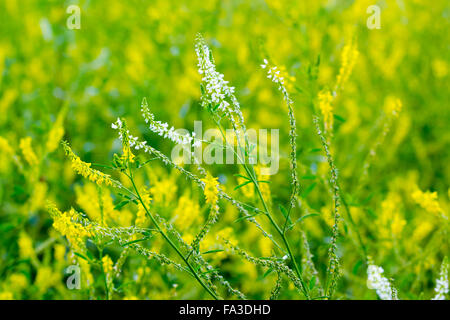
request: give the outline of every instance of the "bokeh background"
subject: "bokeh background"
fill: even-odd
[[[194,42],[197,33],[202,33],[213,51],[218,69],[236,90],[248,128],[280,128],[282,155],[279,174],[270,178],[273,209],[288,199],[288,117],[281,95],[266,77],[260,66],[264,57],[282,67],[289,76],[288,87],[294,101],[297,120],[299,172],[301,178],[303,211],[318,213],[297,227],[305,231],[320,277],[324,276],[332,223],[332,197],[329,191],[327,162],[322,153],[312,120],[319,90],[333,88],[341,66],[343,47],[353,41],[359,52],[352,74],[334,103],[335,122],[332,140],[332,150],[339,170],[341,187],[370,256],[392,278],[401,299],[431,298],[442,260],[449,252],[448,221],[412,196],[416,190],[437,192],[441,212],[448,217],[450,172],[449,91],[449,2],[444,0],[334,1],[200,1],[196,0],[112,1],[30,1],[0,1],[0,297],[19,299],[104,299],[101,281],[74,291],[66,289],[64,269],[75,262],[68,243],[52,227],[52,220],[46,209],[46,200],[51,200],[64,210],[73,207],[95,219],[98,206],[96,186],[75,175],[58,142],[62,136],[83,160],[94,163],[109,163],[113,153],[121,150],[111,124],[118,117],[124,117],[131,128],[153,146],[168,154],[173,146],[148,130],[140,114],[140,102],[145,96],[158,119],[192,131],[194,120],[204,120],[204,125],[213,124],[199,104],[201,78],[197,72]],[[184,237],[192,236],[206,214],[202,193],[177,173],[156,162],[148,168],[140,183],[151,188],[155,209],[179,227]],[[130,256],[118,281],[114,298],[167,299],[207,298],[206,294],[186,276],[168,267]],[[338,246],[343,272],[335,297],[341,299],[377,299],[376,293],[366,287],[366,266],[357,248],[355,235],[343,218]],[[267,299],[276,277],[228,252],[221,252],[210,258],[232,284],[254,299]],[[269,256],[272,249],[255,228],[245,222],[234,223],[239,213],[224,202],[221,206],[223,215],[213,233],[222,233],[256,256]],[[252,201],[253,189],[234,191],[236,168],[211,166],[207,169],[219,178],[226,190],[243,200]],[[112,212],[111,224],[128,225],[134,222],[135,208],[128,206]],[[68,30],[66,9],[71,3],[81,7],[81,30]],[[368,6],[374,3],[381,7],[381,29],[369,30],[366,25]],[[403,108],[385,136],[386,111],[394,99],[401,99]],[[369,151],[380,141],[367,178],[361,170]],[[287,299],[302,298],[286,281],[280,297]],[[295,253],[300,254],[303,241],[293,230]],[[221,248],[212,235],[203,246],[210,249]],[[119,200],[108,189],[105,200],[113,206]],[[170,250],[161,243],[151,243],[156,247],[170,255]],[[109,253],[114,261],[120,250],[112,246]]]

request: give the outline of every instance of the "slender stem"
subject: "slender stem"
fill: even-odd
[[[140,194],[134,182],[132,173],[130,168],[129,177],[135,191],[138,199],[145,210],[147,215],[163,237],[176,252],[188,267],[194,277],[201,285],[215,300],[219,300],[219,298],[204,282],[200,277],[197,272],[192,266],[190,262],[186,259],[180,250],[161,228],[156,220],[150,212],[142,199]]]
[[[346,200],[344,196],[342,194],[341,199],[344,206],[353,230],[354,230],[356,234],[362,251],[363,259],[365,262],[367,259],[367,250],[360,233],[358,228],[357,228],[356,224],[353,219],[350,209]],[[338,182],[338,186],[341,191],[342,189]]]
[[[259,196],[267,213],[266,215],[271,223],[275,228],[280,235],[284,243],[289,255],[294,267],[294,269],[297,274],[302,285],[302,288],[303,292],[308,300],[310,299],[309,293],[305,284],[299,267],[296,261],[292,251],[288,240],[286,236],[285,231],[281,230],[281,229],[275,221],[272,216],[269,212],[269,210],[260,190],[259,186],[256,187]],[[253,182],[256,183],[257,186],[257,182]]]
[[[294,267],[296,273],[302,285],[302,290],[308,300],[310,299],[309,293],[307,287],[304,282],[301,273],[300,269],[295,259],[289,244],[289,242],[285,234],[285,227],[282,231],[281,229],[273,218],[265,201],[256,178],[256,174],[254,171],[253,165],[251,165],[252,172],[250,171],[245,162],[241,160],[242,165],[255,186],[259,197],[264,207],[265,213],[271,223],[277,231],[281,237],[284,243],[286,248]],[[229,144],[224,133],[223,128],[219,122],[215,121],[220,130],[221,133],[226,143]],[[240,154],[235,153],[238,158]],[[239,147],[240,146],[239,139],[238,140]]]

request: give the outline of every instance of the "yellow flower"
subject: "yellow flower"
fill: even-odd
[[[31,137],[25,137],[27,138],[22,138],[20,141],[19,146],[22,152],[24,158],[30,166],[35,166],[38,162],[38,161],[37,157],[32,148],[31,144],[32,140]]]
[[[216,206],[218,201],[218,187],[219,185],[218,178],[215,178],[208,173],[206,177],[200,180],[205,183],[204,193],[206,198],[206,203],[212,205],[212,206]]]
[[[65,260],[65,258],[66,246],[61,244],[55,244],[54,247],[54,257],[56,261],[60,262],[64,262]]]
[[[15,274],[11,274],[9,278],[10,286],[14,290],[20,291],[28,286],[28,280],[26,276],[24,274],[20,273],[13,273]]]
[[[187,195],[183,195],[179,200],[176,208],[174,211],[174,220],[175,218],[174,224],[178,230],[183,231],[187,229],[192,225],[198,223],[201,217],[199,213],[200,211],[199,205],[194,201]]]
[[[3,291],[5,292],[0,292],[0,300],[13,300],[14,298],[13,299],[13,295],[12,293],[8,291]]]
[[[85,247],[84,239],[89,236],[93,235],[92,229],[88,226],[84,226],[79,223],[72,221],[79,215],[73,208],[68,212],[63,213],[57,209],[54,205],[49,205],[48,209],[54,221],[53,223],[53,227],[64,236],[66,237],[72,246],[76,251],[82,251]]]
[[[42,267],[38,269],[37,275],[35,280],[35,284],[38,289],[42,292],[45,292],[47,289],[56,285],[60,279],[60,275],[52,270],[52,268],[45,266],[47,267]]]
[[[400,235],[402,231],[404,226],[406,225],[406,221],[403,219],[397,214],[398,215],[395,215],[391,223],[391,229],[393,234],[396,235]]]
[[[12,147],[10,145],[7,139],[4,138],[0,136],[0,152],[4,153],[8,155],[14,155],[14,151]]]
[[[124,145],[122,149],[123,150],[123,154],[122,156],[123,160],[127,160],[131,163],[133,163],[135,157],[131,150],[130,146],[128,145]]]
[[[47,192],[47,184],[44,182],[38,182],[34,187],[31,199],[30,198],[30,203],[29,210],[32,212],[41,209],[42,205],[43,207],[44,202]]]
[[[280,73],[280,77],[282,77],[284,81],[284,84],[286,88],[289,92],[292,92],[296,79],[295,77],[290,75],[284,65],[281,65],[279,68]]]
[[[102,264],[103,270],[105,274],[111,274],[113,270],[113,263],[111,259],[108,255],[105,255],[102,259]]]
[[[406,220],[404,219],[400,210],[401,200],[399,193],[389,192],[385,200],[381,204],[381,208],[382,210],[378,222],[377,220],[378,230],[381,238],[389,239],[393,236],[399,236],[403,230],[403,228],[406,224]]]
[[[46,149],[48,153],[52,152],[57,148],[59,143],[63,137],[64,133],[64,128],[61,126],[55,125],[50,131],[48,135],[48,139],[46,145]]]
[[[48,134],[46,146],[46,151],[49,153],[53,152],[58,146],[59,143],[63,137],[64,133],[63,123],[65,115],[66,115],[67,111],[67,107],[63,107],[59,113],[56,120]]]
[[[332,105],[333,97],[330,91],[321,91],[318,95],[319,108],[321,112],[324,119],[324,121],[325,131],[329,131],[332,130],[333,126],[333,107]]]
[[[72,149],[69,146],[67,142],[63,142],[63,146],[66,154],[72,162],[72,167],[74,171],[93,182],[97,183],[99,185],[104,184],[108,186],[115,184],[113,180],[111,179],[110,175],[104,173],[98,170],[92,169],[90,163],[83,162],[77,155],[73,153]]]
[[[78,262],[81,268],[82,272],[82,277],[84,276],[86,283],[88,287],[92,284],[94,283],[93,276],[91,272],[91,268],[89,262],[83,259],[78,259]]]
[[[356,62],[357,58],[359,54],[356,44],[355,45],[352,40],[351,42],[344,46],[341,58],[342,62],[341,63],[341,67],[337,79],[335,91],[342,88],[349,77]]]
[[[271,202],[271,195],[270,186],[268,182],[271,176],[267,175],[262,175],[262,166],[259,165],[255,167],[255,169],[257,176],[257,180],[260,181],[268,181],[259,183],[260,190],[262,195],[266,202],[270,204]]]
[[[396,118],[397,118],[402,109],[402,103],[400,99],[391,96],[387,96],[385,100],[385,106],[384,104],[385,111],[388,115],[393,117]]]
[[[417,225],[413,234],[413,236],[414,240],[418,242],[422,240],[429,235],[431,231],[435,228],[434,224],[429,221],[423,219],[419,219],[421,220],[416,223]]]
[[[109,220],[113,220],[118,216],[117,212],[114,208],[113,200],[111,197],[111,195],[107,189],[105,190],[96,185],[91,183],[87,183],[82,186],[77,185],[75,188],[75,192],[77,197],[77,203],[83,210],[87,214],[90,219],[104,226],[106,226],[109,222]]]
[[[431,192],[429,191],[423,192],[419,189],[417,189],[412,195],[413,200],[429,213],[435,214],[439,214],[443,213],[443,212],[438,202],[438,197],[437,192]]]
[[[145,209],[143,205],[139,202],[138,206],[138,210],[136,215],[135,224],[137,226],[145,226],[148,220],[147,214]],[[145,191],[141,196],[144,203],[147,208],[149,207],[152,199],[149,192]]]
[[[34,257],[35,253],[32,240],[25,232],[22,232],[19,237],[18,243],[19,247],[20,256],[24,258]]]
[[[173,179],[169,178],[167,179],[163,179],[159,181],[155,181],[154,185],[152,186],[150,190],[154,200],[157,203],[163,204],[172,202],[176,196],[177,190],[177,185],[175,184]]]

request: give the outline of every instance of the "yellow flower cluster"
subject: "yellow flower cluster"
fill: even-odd
[[[32,166],[37,165],[38,161],[37,157],[32,148],[31,144],[32,140],[31,137],[25,137],[20,140],[19,146],[22,152],[24,158],[30,166]]]
[[[51,214],[54,221],[53,223],[53,227],[64,236],[68,239],[72,246],[75,251],[83,251],[84,245],[84,238],[94,235],[92,229],[90,226],[85,227],[80,224],[73,221],[73,220],[78,214],[73,208],[68,212],[61,213],[54,205],[49,206],[49,210]]]
[[[38,270],[35,281],[35,286],[42,292],[44,292],[51,287],[53,287],[57,285],[61,279],[59,273],[53,271],[51,267],[46,266],[38,269]]]
[[[27,258],[34,257],[35,253],[32,240],[25,232],[22,232],[19,237],[18,241],[19,249],[20,256],[23,258]]]
[[[284,84],[288,92],[292,92],[294,88],[295,80],[296,82],[296,77],[293,76],[289,74],[285,66],[283,65],[279,67],[280,74],[279,76],[284,79]]]
[[[13,300],[14,298],[13,299],[13,295],[12,293],[8,291],[3,291],[5,292],[0,292],[0,300]]]
[[[194,202],[188,195],[184,195],[179,198],[178,204],[174,212],[174,217],[175,221],[174,224],[179,230],[183,231],[187,229],[192,225],[196,225],[199,224],[201,218],[199,214],[200,210],[198,203]]]
[[[63,146],[66,154],[72,162],[72,167],[74,171],[93,182],[97,183],[99,185],[103,184],[107,186],[113,185],[113,182],[109,175],[97,170],[91,168],[91,163],[87,163],[82,161],[76,154],[74,154],[72,150],[67,143],[68,142],[63,142]]]
[[[75,192],[77,197],[77,203],[83,210],[91,220],[96,222],[104,226],[106,225],[119,216],[114,208],[113,200],[110,194],[107,189],[105,190],[92,183],[87,183],[82,186],[77,185],[75,188]]]
[[[128,145],[124,145],[122,149],[123,151],[122,159],[131,163],[133,163],[135,157],[131,150],[130,146]]]
[[[352,41],[346,45],[343,50],[341,58],[342,62],[340,70],[337,79],[336,87],[335,91],[343,87],[345,83],[348,79],[356,62],[357,58],[359,54],[356,44]]]
[[[441,214],[443,212],[438,202],[438,197],[437,192],[431,192],[429,191],[423,192],[419,189],[418,189],[412,193],[412,196],[413,200],[429,213],[437,214]]]
[[[385,200],[381,204],[382,211],[378,221],[379,223],[378,229],[380,234],[382,238],[389,238],[392,236],[400,236],[406,223],[406,221],[403,217],[399,209],[401,204],[401,200],[400,196],[396,193],[390,192]]]
[[[59,143],[63,137],[64,133],[64,128],[61,126],[54,126],[50,131],[48,137],[48,139],[46,145],[46,151],[50,153],[54,151],[58,146]]]
[[[42,208],[45,202],[46,194],[47,196],[48,187],[46,183],[44,182],[37,182],[34,187],[31,198],[30,198],[29,202],[29,206],[28,208],[29,212],[34,212]]]
[[[271,176],[267,175],[263,175],[261,172],[263,167],[259,165],[255,167],[255,169],[257,176],[257,180],[260,181],[268,181],[259,183],[260,190],[263,197],[270,205],[271,201],[271,195],[270,186],[268,182]]]
[[[319,108],[321,112],[324,119],[324,124],[326,133],[327,132],[333,129],[333,109],[332,105],[333,97],[329,90],[319,92],[318,96]]]
[[[137,226],[145,226],[148,220],[148,218],[146,214],[146,211],[142,203],[138,203],[138,210],[136,215],[135,224]],[[149,192],[145,191],[142,195],[141,197],[144,203],[147,208],[149,207],[152,199]]]
[[[102,259],[102,264],[103,270],[105,274],[111,274],[113,270],[113,262],[109,256],[107,255],[105,255]]]
[[[14,273],[10,275],[9,280],[10,285],[14,291],[19,290],[19,291],[25,289],[28,285],[28,279],[24,274],[20,273]]]
[[[402,109],[402,103],[400,99],[390,96],[388,96],[385,101],[385,110],[388,115],[392,115],[395,118],[397,118]]]
[[[63,124],[64,118],[67,112],[67,108],[63,107],[60,111],[57,117],[55,122],[52,127],[47,136],[46,149],[48,153],[55,151],[64,135],[65,130],[64,132]]]
[[[14,154],[14,150],[13,149],[10,145],[8,141],[3,137],[0,136],[0,152],[10,155],[12,155]]]
[[[172,202],[175,198],[177,194],[177,186],[172,178],[168,178],[166,179],[162,179],[158,181],[155,181],[153,186],[152,186],[150,190],[154,200],[156,203],[163,204]]]
[[[218,178],[214,178],[213,176],[208,173],[206,177],[200,180],[205,183],[204,193],[206,198],[206,203],[211,205],[213,206],[217,206],[218,198],[218,187],[219,185]]]

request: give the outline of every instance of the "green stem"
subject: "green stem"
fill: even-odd
[[[150,213],[141,197],[141,196],[134,182],[131,170],[130,168],[130,173],[129,177],[138,198],[138,199],[145,210],[147,215],[163,237],[176,252],[188,267],[194,277],[201,285],[215,300],[219,300],[219,298],[204,282],[200,277],[197,272],[192,266],[190,262],[186,259],[179,249],[174,243],[161,228],[156,220],[151,213]]]
[[[293,254],[288,240],[285,234],[285,231],[280,229],[280,228],[271,215],[267,205],[262,194],[258,183],[256,177],[253,166],[252,164],[251,167],[253,172],[252,174],[244,161],[241,160],[242,165],[255,186],[259,197],[263,205],[266,215],[271,223],[277,231],[281,237],[284,243],[289,255],[294,267],[294,269],[302,285],[302,291],[309,301],[310,297],[307,287],[304,282],[299,268]],[[226,137],[224,133],[223,128],[219,122],[215,121],[218,126],[223,137],[226,143],[228,144]],[[240,156],[235,152],[238,158]],[[238,140],[239,147],[240,146],[239,139]]]

